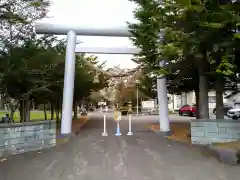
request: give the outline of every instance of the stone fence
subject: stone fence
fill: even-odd
[[[44,121],[28,122],[22,123],[4,124],[0,124],[0,157],[3,156],[18,154],[30,151],[41,150],[39,149],[54,147],[56,144],[56,121],[50,120],[52,121]]]
[[[191,123],[191,138],[192,144],[196,144],[205,145],[215,143],[233,142],[234,141],[240,140],[240,121],[238,120],[230,120],[226,119],[224,120],[208,119],[206,120],[203,119],[199,120],[192,120]]]

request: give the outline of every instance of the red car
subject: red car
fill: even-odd
[[[179,114],[180,116],[185,115],[191,116],[191,117],[196,115],[196,105],[185,105],[179,109]]]

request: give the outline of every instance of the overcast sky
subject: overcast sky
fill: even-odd
[[[52,18],[43,20],[44,22],[48,22],[60,24],[72,25],[76,24],[81,25],[84,27],[109,27],[126,26],[126,21],[134,22],[134,20],[132,12],[136,6],[136,5],[132,3],[127,0],[52,0],[52,5],[50,9],[49,16]],[[78,39],[84,43],[80,45],[90,47],[132,47],[132,43],[128,38],[112,37],[94,37],[78,36]],[[112,67],[115,65],[119,65],[123,68],[132,68],[137,67],[135,63],[131,61],[132,55],[116,55],[98,54],[99,60],[103,61],[107,60],[107,67]]]

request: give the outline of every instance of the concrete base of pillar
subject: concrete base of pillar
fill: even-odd
[[[67,138],[75,136],[74,133],[70,133],[68,134],[61,134],[56,137],[58,138]]]
[[[102,136],[108,136],[108,133],[102,133]]]
[[[127,134],[128,136],[132,136],[134,134],[132,132],[128,132]]]
[[[172,132],[170,131],[158,131],[160,132],[156,132],[156,134],[162,137],[167,137],[172,135]]]

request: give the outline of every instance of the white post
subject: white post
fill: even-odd
[[[138,105],[139,107],[138,100],[139,94],[138,87],[138,83],[137,86],[137,94],[136,92],[137,96],[137,116],[139,114],[139,110]]]
[[[72,110],[73,98],[74,86],[75,66],[75,58],[76,38],[76,33],[73,31],[69,31],[67,35],[68,37],[66,51],[65,70],[64,77],[64,81],[63,98],[62,113],[61,130],[61,134],[69,134],[71,133],[72,119]]]
[[[129,114],[129,132],[127,134],[128,136],[132,136],[133,135],[132,130],[132,124],[131,119],[132,121],[132,116],[133,115]]]
[[[102,134],[102,136],[108,136],[107,132],[106,131],[106,116],[105,112],[103,116],[104,120],[104,130]]]

